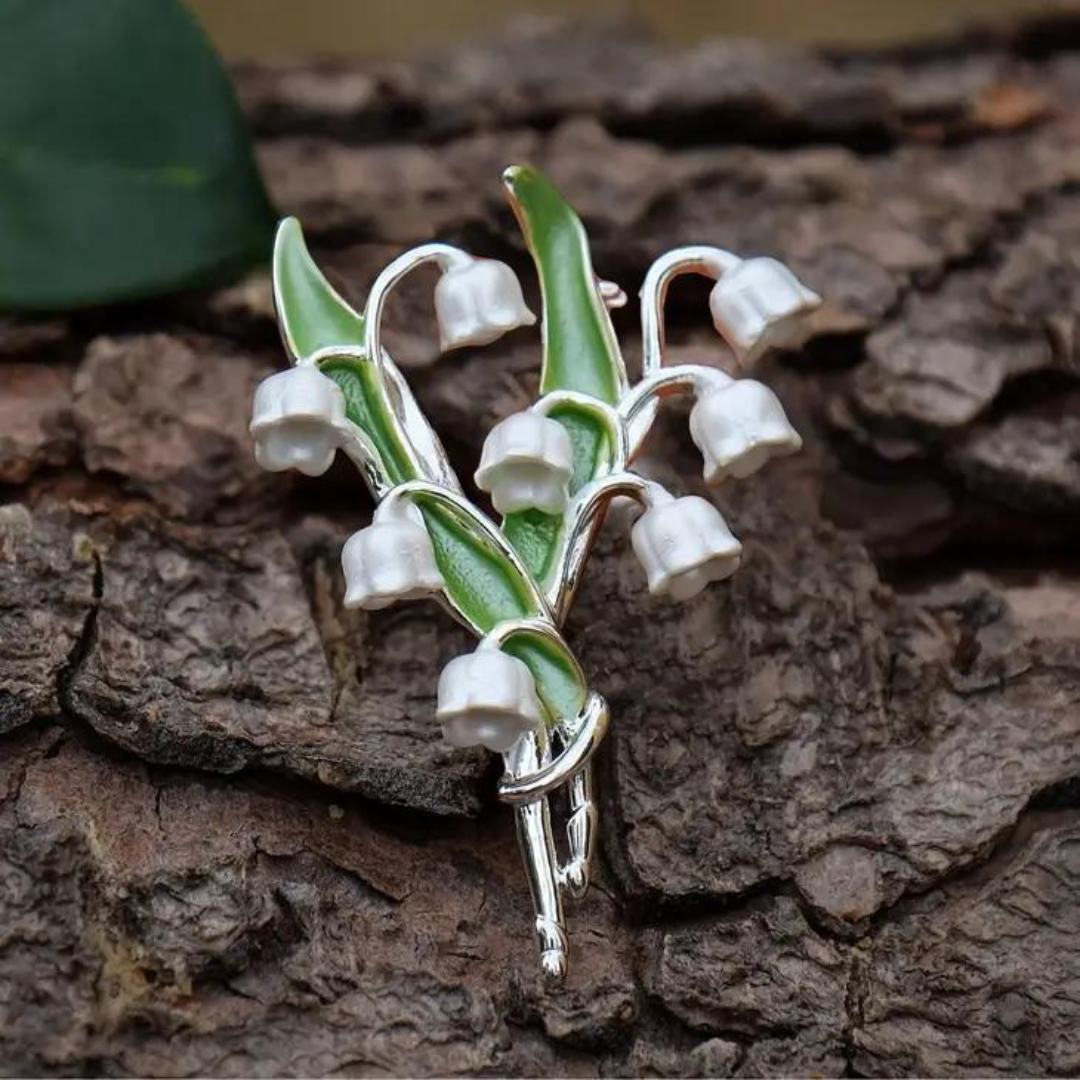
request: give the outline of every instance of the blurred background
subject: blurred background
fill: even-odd
[[[221,51],[229,57],[275,57],[315,51],[369,55],[398,53],[443,44],[480,33],[511,17],[536,13],[590,20],[632,19],[672,43],[685,43],[716,34],[735,34],[831,44],[879,44],[945,33],[953,29],[1032,11],[1032,0],[904,0],[885,3],[868,0],[606,0],[446,0],[411,2],[397,0],[195,0],[188,0]],[[1061,3],[1058,8],[1077,8],[1078,3]]]

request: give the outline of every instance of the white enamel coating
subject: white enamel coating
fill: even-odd
[[[802,284],[791,270],[774,258],[760,257],[745,260],[722,274],[710,293],[709,306],[716,329],[731,345],[742,364],[750,364],[770,348],[796,345],[802,334],[802,317],[821,303],[821,298]]]
[[[695,596],[711,582],[726,579],[739,568],[742,546],[732,534],[719,511],[709,501],[697,496],[686,496],[652,506],[635,522],[631,532],[632,546],[647,575],[649,591],[679,603]]]
[[[507,417],[493,428],[485,441],[475,479],[479,488],[491,494],[494,507],[503,515],[533,508],[552,514],[562,512],[568,497],[568,484],[573,468],[572,446],[567,431],[558,421],[534,412],[522,412]]]
[[[253,414],[249,430],[255,441],[255,455],[260,466],[270,471],[282,471],[294,468],[309,476],[319,476],[330,467],[341,439],[338,427],[345,417],[345,400],[340,388],[328,377],[311,367],[297,367],[270,376],[259,384],[254,397]]]
[[[474,652],[451,660],[444,668],[439,678],[437,716],[447,742],[456,747],[482,746],[500,753],[508,752],[524,733],[536,729],[541,719],[541,710],[532,674],[523,662],[495,648],[480,648]]]
[[[345,542],[341,557],[346,584],[345,607],[378,610],[398,601],[413,600],[435,595],[443,588],[444,582],[437,566],[431,541],[418,512],[404,504],[383,504],[370,525],[354,534]]]
[[[705,482],[713,486],[730,477],[742,479],[751,475],[773,458],[794,453],[802,447],[802,440],[790,423],[781,403],[771,389],[756,380],[745,379],[731,382],[700,398],[692,409],[689,422],[691,437],[703,455]]]
[[[525,303],[520,282],[512,269],[504,263],[491,259],[472,259],[466,263],[452,265],[445,270],[435,287],[435,305],[442,351],[446,351],[463,346],[478,346],[491,343],[514,328],[535,324],[536,318]]]

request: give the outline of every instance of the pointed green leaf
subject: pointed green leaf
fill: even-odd
[[[543,297],[544,358],[541,379],[541,391],[571,390],[586,394],[615,405],[626,388],[626,375],[616,337],[593,270],[586,231],[577,215],[551,182],[534,168],[515,165],[505,171],[503,179],[539,275]],[[502,527],[533,575],[547,587],[557,570],[556,561],[564,525],[562,517],[533,510],[507,515]],[[571,491],[608,472],[612,448],[604,425],[593,414],[567,403],[550,413],[568,429],[575,454]]]
[[[576,390],[615,405],[626,387],[626,376],[614,331],[592,267],[587,236],[579,217],[549,180],[539,171],[527,166],[512,166],[504,172],[503,179],[537,268],[543,296],[544,357],[540,389],[545,392],[557,389]]]
[[[322,349],[347,346],[361,347],[364,339],[364,319],[334,289],[314,262],[307,248],[300,224],[296,218],[290,217],[280,221],[275,239],[273,257],[274,298],[282,334],[287,348],[294,358],[303,359]]]
[[[0,269],[0,308],[19,310],[63,309],[138,298],[225,281],[269,256],[274,215],[254,161],[250,139],[227,76],[200,28],[178,0],[93,0],[0,0]]]

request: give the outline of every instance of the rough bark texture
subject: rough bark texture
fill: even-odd
[[[319,257],[354,298],[396,250],[437,235],[529,268],[496,181],[504,163],[527,158],[549,171],[588,221],[599,272],[634,292],[651,257],[683,241],[780,254],[826,299],[808,348],[766,370],[807,439],[806,453],[717,498],[749,553],[740,575],[679,609],[649,601],[619,514],[610,519],[569,627],[588,673],[612,704],[615,729],[601,755],[603,855],[599,884],[571,915],[572,975],[561,993],[540,986],[529,931],[530,909],[509,813],[494,803],[491,760],[442,747],[431,715],[437,671],[467,640],[433,609],[413,606],[368,617],[341,610],[336,550],[371,511],[358,479],[341,463],[318,482],[259,474],[244,430],[253,383],[280,362],[264,275],[218,293],[38,323],[0,321],[0,1073],[131,1075],[447,1075],[1074,1074],[1080,1071],[1080,594],[1074,549],[1080,510],[1080,23],[1065,19],[889,55],[821,56],[723,40],[673,54],[628,34],[527,27],[493,43],[402,66],[303,65],[236,72],[278,206],[301,217]],[[391,341],[464,475],[470,473],[485,429],[531,397],[539,355],[533,336],[437,361],[426,285],[402,301]],[[672,355],[724,360],[703,319],[703,291],[687,284],[672,298]],[[649,471],[695,491],[701,469],[677,411],[655,432]],[[617,320],[625,342],[637,338],[630,310]]]

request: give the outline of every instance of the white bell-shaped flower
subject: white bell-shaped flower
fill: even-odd
[[[381,609],[395,602],[423,598],[438,592],[445,584],[436,563],[433,546],[420,514],[414,507],[389,503],[379,508],[371,525],[352,535],[345,543],[341,556],[346,585],[345,604],[346,608]]]
[[[282,471],[293,468],[309,476],[319,476],[331,466],[339,441],[337,426],[345,417],[345,399],[340,387],[331,379],[313,367],[295,367],[264,379],[255,391],[252,420],[248,428],[255,441],[255,455],[260,466],[270,471]]]
[[[712,290],[709,301],[712,317],[718,331],[734,349],[741,363],[751,363],[770,348],[786,346],[797,343],[802,333],[800,324],[803,315],[821,304],[821,298],[802,284],[791,270],[775,258],[761,257],[746,260],[723,273]]]
[[[534,412],[521,412],[506,418],[494,427],[485,441],[475,480],[480,489],[491,494],[494,506],[502,515],[533,508],[554,514],[562,511],[568,498],[568,484],[573,468],[572,445],[567,431],[558,421]]]
[[[712,581],[719,581],[732,575],[740,565],[741,545],[732,534],[720,513],[709,501],[697,496],[686,496],[651,506],[635,523],[631,535],[632,546],[647,574],[650,593],[681,602],[693,597]]]
[[[526,306],[519,280],[513,270],[505,263],[491,259],[472,259],[467,262],[449,267],[441,276],[436,286],[434,300],[439,328],[441,349],[445,351],[464,346],[476,346],[488,344],[513,329],[535,323],[536,317]]]
[[[690,414],[690,434],[704,457],[704,480],[710,485],[719,483],[729,477],[744,478],[759,470],[769,459],[797,452],[803,441],[790,423],[778,398],[768,387],[758,381],[746,379],[731,382],[702,398],[695,405]]]
[[[528,667],[516,658],[493,648],[480,648],[474,652],[451,660],[444,668],[439,677],[437,715],[447,742],[458,747],[483,746],[495,752],[504,752],[510,749],[523,733],[534,730],[541,721],[541,709],[532,675]]]

